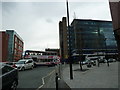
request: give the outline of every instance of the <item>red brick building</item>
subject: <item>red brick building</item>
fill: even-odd
[[[7,30],[5,31],[1,31],[0,34],[0,60],[5,62],[6,61],[11,61],[9,62],[17,61],[22,58],[23,48],[24,44],[22,38],[13,30]]]
[[[8,38],[9,38],[7,33],[5,31],[1,31],[0,34],[0,58],[1,62],[3,62],[7,61],[8,53]]]
[[[20,38],[15,35],[14,36],[14,60],[17,61],[22,58],[23,48],[23,42]]]

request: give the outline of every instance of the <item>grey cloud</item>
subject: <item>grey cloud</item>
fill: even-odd
[[[18,34],[22,37],[25,43],[25,49],[41,49],[45,48],[48,43],[48,46],[53,47],[51,46],[58,48],[59,46],[59,28],[58,24],[60,20],[61,20],[63,16],[66,16],[66,3],[62,2],[4,2],[2,8],[3,29],[5,29],[14,28]],[[71,3],[69,4],[70,10],[70,16],[71,22],[74,10],[76,12],[76,16],[80,18],[82,17],[85,18],[90,18],[88,19],[96,18],[96,17],[100,19],[104,17],[109,18],[108,13],[106,9],[103,11],[107,13],[104,13],[104,16],[102,13],[104,12],[100,9],[100,10],[96,12],[95,9],[100,8],[100,6],[103,5],[103,6],[107,4],[101,3],[96,3],[98,4],[92,3],[83,3],[79,2],[75,3]],[[91,11],[88,9],[90,9],[94,10],[90,13],[89,11]],[[105,8],[107,8],[106,6]]]
[[[46,19],[46,22],[51,23],[53,22],[52,19]]]

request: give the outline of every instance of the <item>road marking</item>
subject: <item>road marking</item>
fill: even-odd
[[[45,80],[44,79],[49,76],[56,71],[55,70],[55,69],[52,71],[44,77],[42,79],[42,85],[41,85],[35,90],[38,90],[44,86],[45,82]]]

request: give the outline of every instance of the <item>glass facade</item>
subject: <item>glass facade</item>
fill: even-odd
[[[103,50],[116,49],[117,47],[117,46],[114,35],[113,30],[112,23],[111,21],[107,21],[93,20],[76,19],[74,19],[71,25],[71,36],[70,40],[71,42],[71,46],[72,50],[82,49],[83,51],[83,49],[90,50],[90,49],[93,50]]]
[[[14,49],[14,31],[12,30],[6,30],[6,32],[9,36],[8,45],[8,60],[6,61],[13,61],[13,57],[14,51],[13,53]]]

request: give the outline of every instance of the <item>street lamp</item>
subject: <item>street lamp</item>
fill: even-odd
[[[68,0],[66,0],[67,10],[67,17],[68,25],[68,29],[69,41],[69,59],[70,71],[70,79],[73,79],[73,76],[72,65],[71,52],[71,46],[70,37],[70,33],[69,20],[69,13],[68,4]]]

